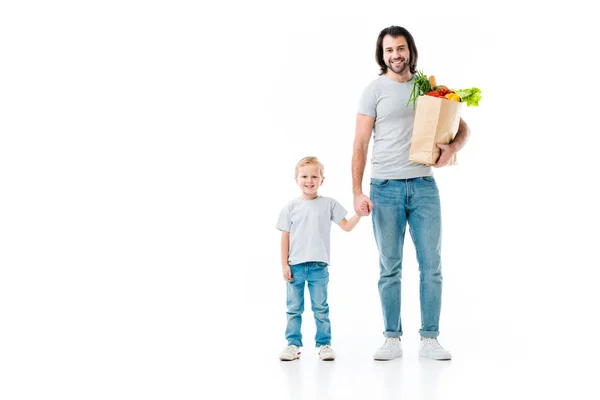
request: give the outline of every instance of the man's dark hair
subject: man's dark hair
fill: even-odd
[[[416,73],[416,69],[418,57],[418,53],[414,39],[410,33],[405,28],[398,26],[390,26],[381,31],[378,37],[376,47],[376,60],[381,69],[379,76],[387,72],[388,68],[383,57],[383,39],[387,34],[395,38],[399,36],[403,36],[407,42],[410,55],[410,60],[409,67],[412,74]]]

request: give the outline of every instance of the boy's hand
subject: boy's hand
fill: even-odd
[[[369,197],[361,193],[354,196],[354,204],[355,212],[361,216],[368,216],[373,208],[373,204]]]
[[[292,282],[293,280],[291,269],[289,266],[290,265],[285,265],[283,266],[282,267],[283,277],[286,282]]]
[[[358,215],[362,216],[365,215],[369,215],[370,211],[369,208],[368,203],[364,202],[360,207],[360,211],[363,213]]]

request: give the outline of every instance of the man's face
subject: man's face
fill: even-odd
[[[382,43],[383,51],[383,58],[389,70],[397,74],[402,74],[409,68],[410,58],[410,54],[406,40],[403,36],[393,37],[387,34],[383,39]]]

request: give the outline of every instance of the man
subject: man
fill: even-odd
[[[378,284],[383,314],[385,344],[374,353],[375,360],[390,360],[402,356],[401,337],[403,333],[400,314],[401,302],[401,275],[404,237],[407,223],[416,249],[420,273],[421,338],[419,355],[438,360],[450,360],[452,355],[438,343],[442,285],[441,262],[441,215],[439,194],[431,166],[414,163],[408,160],[415,112],[412,105],[406,106],[412,87],[412,78],[416,71],[418,52],[412,35],[403,27],[391,26],[380,32],[376,47],[376,59],[381,69],[380,76],[366,88],[360,100],[356,123],[356,132],[352,165],[354,203],[355,211],[364,216],[372,212],[374,233],[380,257],[380,278]],[[450,144],[438,144],[441,154],[434,167],[439,168],[445,166],[455,153],[464,146],[469,135],[469,128],[461,118],[457,135]],[[372,158],[372,172],[370,198],[362,193],[362,183],[369,143],[372,133],[374,140]]]

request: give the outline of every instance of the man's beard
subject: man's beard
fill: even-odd
[[[390,60],[390,62],[389,69],[393,72],[400,75],[400,74],[404,73],[407,68],[409,67],[409,63],[408,60],[405,60],[402,64],[399,71],[396,71],[393,66],[393,65]]]

